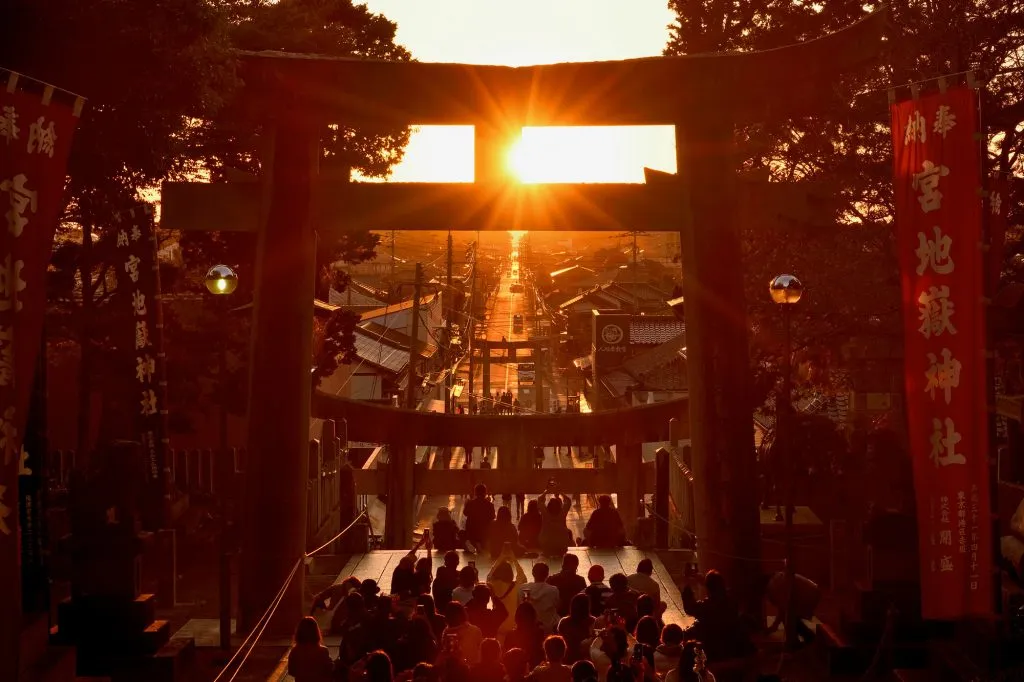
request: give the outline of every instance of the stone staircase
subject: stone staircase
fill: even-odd
[[[133,599],[109,597],[66,599],[58,605],[58,623],[49,629],[49,642],[56,647],[75,647],[78,674],[118,682],[182,682],[191,678],[195,665],[196,649],[192,638],[171,638],[170,622],[155,618],[156,600],[153,594],[139,594]]]

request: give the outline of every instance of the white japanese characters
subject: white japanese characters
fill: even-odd
[[[918,331],[927,339],[945,334],[955,335],[957,331],[952,322],[952,318],[955,312],[954,302],[950,298],[950,290],[947,285],[937,286],[931,286],[927,292],[922,292],[918,298],[918,312],[921,325]]]
[[[13,178],[0,180],[0,191],[9,194],[9,208],[5,215],[9,233],[15,237],[20,237],[24,228],[28,224],[29,218],[24,214],[28,212],[35,213],[37,209],[37,192],[29,189],[26,185],[27,177],[23,174],[17,174]]]
[[[966,464],[965,456],[956,452],[956,447],[963,438],[955,429],[953,418],[946,417],[945,419],[934,418],[931,439],[931,459],[940,467],[948,466],[954,464]]]
[[[151,382],[156,370],[155,359],[147,353],[145,356],[140,356],[136,358],[136,375],[138,382],[147,384]]]
[[[1002,197],[1000,192],[992,192],[989,196],[989,202],[991,214],[995,216],[1000,216],[1002,212]]]
[[[933,162],[926,160],[922,164],[922,171],[913,176],[912,185],[914,189],[920,190],[921,194],[918,199],[923,211],[927,213],[941,209],[941,201],[943,196],[939,189],[940,178],[948,176],[951,170],[943,165],[936,166]]]
[[[904,144],[907,145],[913,141],[923,143],[927,141],[927,123],[924,117],[919,110],[915,110],[909,117],[904,132]]]
[[[939,105],[934,122],[933,131],[938,134],[944,139],[947,134],[956,124],[956,116],[948,105]]]
[[[9,146],[11,142],[19,140],[20,129],[17,124],[18,114],[13,106],[4,106],[0,108],[0,138]]]
[[[33,153],[46,154],[49,158],[53,158],[55,145],[57,138],[54,121],[50,121],[48,124],[44,122],[44,117],[40,116],[36,121],[30,124],[27,150],[29,154]]]
[[[139,277],[138,267],[140,262],[140,259],[134,255],[130,255],[124,266],[124,270],[129,276],[132,282],[137,282]]]
[[[23,304],[18,297],[18,293],[26,289],[27,284],[22,278],[21,273],[25,263],[21,260],[17,260],[12,263],[12,256],[8,254],[0,265],[0,312],[12,310],[17,312],[22,310]]]
[[[919,245],[915,252],[919,262],[915,272],[920,276],[929,270],[937,274],[950,274],[954,272],[955,265],[950,256],[953,243],[952,238],[943,234],[939,226],[933,226],[934,239],[929,239],[924,232],[918,232]]]
[[[936,390],[941,390],[946,404],[950,404],[952,396],[952,389],[958,387],[960,382],[961,363],[952,357],[951,351],[944,347],[941,352],[941,360],[933,353],[927,353],[929,367],[925,373],[926,384],[924,389],[934,401]]]
[[[157,410],[157,399],[155,393],[152,389],[146,389],[142,391],[142,398],[140,402],[141,406],[141,414],[145,416],[156,414]]]

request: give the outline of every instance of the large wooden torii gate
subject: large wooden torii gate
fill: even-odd
[[[240,626],[248,629],[272,600],[302,552],[311,389],[310,378],[315,231],[328,235],[355,229],[680,231],[688,328],[689,406],[697,525],[703,564],[726,570],[742,593],[757,568],[729,558],[757,548],[758,522],[746,323],[735,196],[734,126],[808,113],[830,96],[836,75],[877,62],[887,15],[881,10],[842,31],[821,39],[769,51],[535,66],[520,68],[328,58],[280,53],[240,53],[240,70],[250,111],[266,123],[271,143],[259,181],[216,185],[165,184],[162,226],[171,229],[260,229],[252,346]],[[676,181],[646,185],[514,185],[505,176],[503,152],[519,128],[540,125],[675,125],[678,175]],[[329,122],[353,126],[464,124],[475,126],[475,184],[359,184],[336,177],[318,177],[321,131]],[[284,600],[278,613],[291,626],[301,613],[298,596]]]

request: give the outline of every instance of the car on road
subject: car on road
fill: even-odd
[[[524,319],[522,314],[514,314],[512,322],[512,326],[513,332],[518,333],[522,332],[524,327]]]
[[[522,293],[524,290],[524,286],[520,282],[516,282],[510,285],[510,293]]]

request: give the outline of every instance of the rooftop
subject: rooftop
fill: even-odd
[[[389,305],[362,313],[360,317],[361,321],[365,321],[395,313],[413,309],[413,300],[409,299],[401,302]],[[432,303],[437,296],[435,293],[420,297],[420,306],[421,308]]]

